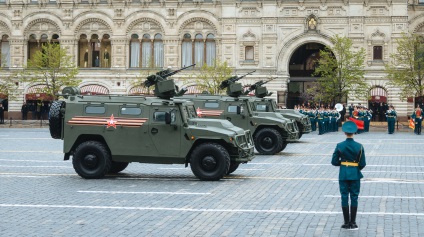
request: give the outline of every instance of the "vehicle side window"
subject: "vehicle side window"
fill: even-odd
[[[167,112],[161,111],[156,111],[158,112],[154,112],[153,116],[153,120],[156,122],[165,122],[165,113]],[[177,112],[173,111],[171,113],[171,122],[175,122],[176,120],[176,113]]]
[[[105,108],[104,106],[86,106],[85,111],[85,113],[90,114],[104,114],[106,109]]]
[[[228,112],[231,113],[237,113],[237,106],[233,105],[229,105],[231,106],[228,106]]]
[[[266,105],[263,105],[259,104],[257,105],[256,106],[256,110],[259,111],[266,111]]]
[[[205,108],[219,108],[219,103],[215,102],[205,102]]]
[[[142,110],[140,109],[142,108],[128,107],[124,107],[122,108],[121,109],[121,114],[124,115],[141,115]]]

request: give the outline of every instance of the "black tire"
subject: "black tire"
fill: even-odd
[[[61,109],[65,107],[66,103],[63,101],[54,101],[51,106],[49,112],[49,127],[50,133],[52,138],[57,139],[61,139],[62,131],[62,116]]]
[[[78,175],[84,178],[89,179],[96,179],[104,177],[108,173],[111,168],[112,161],[111,160],[111,156],[107,148],[103,143],[96,141],[87,141],[82,143],[77,147],[73,156],[73,166]]]
[[[108,173],[113,174],[119,173],[120,172],[124,170],[129,164],[128,162],[120,162],[112,161],[111,166],[111,167]]]
[[[288,143],[287,141],[283,141],[283,143],[280,151],[279,152],[283,151],[286,147],[287,147]]]
[[[302,123],[298,122],[297,124],[299,131],[299,139],[302,137],[303,133],[304,127]]]
[[[281,151],[282,149],[283,143],[284,141],[280,133],[276,130],[272,128],[264,128],[262,129],[256,133],[256,135],[254,139],[255,145],[256,150],[262,155],[273,155]]]
[[[201,180],[211,181],[215,181],[219,180],[224,177],[227,173],[229,169],[230,165],[230,157],[228,151],[222,146],[218,144],[214,143],[203,143],[196,147],[193,151],[190,158],[190,163],[191,169],[194,175]]]
[[[240,163],[235,163],[231,162],[229,169],[227,173],[227,175],[228,175],[234,172],[238,168]]]

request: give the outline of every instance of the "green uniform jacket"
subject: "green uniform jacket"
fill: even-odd
[[[363,146],[359,143],[354,141],[353,138],[347,138],[345,142],[338,143],[333,154],[332,159],[332,165],[336,166],[340,166],[339,176],[339,180],[360,180],[363,176],[360,170],[362,170],[366,165],[365,152]],[[359,163],[359,166],[349,166],[341,165],[341,162],[346,162],[344,161]]]

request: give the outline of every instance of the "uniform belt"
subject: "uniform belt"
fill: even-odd
[[[358,163],[352,162],[341,162],[341,165],[350,166],[358,166]]]

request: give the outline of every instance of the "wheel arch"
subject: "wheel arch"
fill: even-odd
[[[202,138],[198,138],[193,144],[186,156],[186,160],[185,165],[187,166],[190,162],[189,160],[194,149],[200,145],[206,143],[216,143],[222,146],[226,149],[230,156],[231,158],[231,146],[226,142],[222,139],[216,139]]]
[[[96,134],[81,134],[77,138],[69,151],[69,153],[65,154],[65,160],[67,160],[69,159],[69,155],[72,155],[75,151],[76,148],[82,143],[88,141],[97,141],[103,143],[107,149],[110,155],[112,156],[111,150],[110,149],[106,141],[103,136]]]

